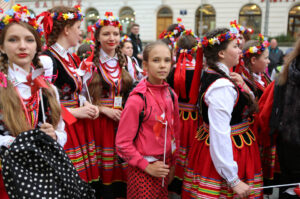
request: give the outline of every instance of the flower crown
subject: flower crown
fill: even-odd
[[[76,7],[77,12],[72,13],[74,12],[62,13],[61,12],[59,13],[55,12],[51,13],[51,18],[52,16],[53,20],[83,20],[84,15],[83,15],[81,11],[81,7],[78,5],[74,6],[75,9]]]
[[[234,40],[236,38],[236,34],[233,33],[229,31],[228,32],[216,35],[215,37],[209,39],[205,36],[201,41],[202,45],[205,47],[209,46],[208,45],[212,47],[213,46],[216,44],[220,45],[223,42],[227,40]]]
[[[38,32],[40,36],[43,34],[43,30],[41,26],[37,23],[37,21],[36,17],[32,14],[30,14],[30,13],[26,6],[21,6],[20,4],[16,4],[11,9],[6,12],[4,18],[3,16],[0,22],[0,30],[3,30],[6,25],[13,22],[17,22],[17,23],[21,21],[22,22],[28,23],[30,25]]]
[[[121,36],[120,43],[128,42],[127,41],[131,42],[131,39],[127,36],[129,35],[124,35],[122,38]]]
[[[178,46],[178,40],[177,40],[174,46],[177,53],[183,53],[192,54],[196,52],[199,46],[200,47],[201,47],[201,43],[200,42],[197,42],[197,43],[194,47],[190,49],[186,49],[180,48]],[[181,32],[179,39],[182,36],[186,35],[190,35],[194,37],[198,41],[198,39],[195,35],[191,30],[183,30],[185,31]]]
[[[264,36],[261,34],[259,34],[258,40],[260,45],[256,46],[253,46],[249,47],[249,49],[245,51],[243,51],[243,55],[247,57],[250,57],[252,53],[253,54],[260,54],[269,46],[269,42],[266,40],[264,40]]]
[[[122,26],[118,18],[114,16],[112,12],[106,12],[104,18],[98,20],[95,24],[96,25],[94,25],[97,29],[101,27],[110,25],[118,28],[122,31]]]
[[[253,34],[254,30],[253,32],[253,29],[249,28],[245,28],[245,27],[239,24],[238,25],[235,19],[234,21],[231,21],[230,23],[230,27],[231,25],[230,31],[236,34],[246,34],[248,33]]]
[[[181,34],[185,29],[184,24],[183,26],[182,20],[181,18],[177,18],[177,24],[178,24],[174,29],[173,31],[166,31],[166,30],[162,32],[159,36],[160,39],[169,39],[170,41],[169,45],[173,47],[176,41],[176,37],[178,34],[179,33]]]
[[[94,46],[95,44],[93,40],[89,39],[84,39],[82,42],[82,44],[86,44]]]

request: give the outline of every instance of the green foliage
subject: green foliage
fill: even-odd
[[[272,41],[270,40],[274,38],[276,39],[278,43],[284,43],[295,42],[295,38],[289,34],[286,35],[282,34],[280,35],[275,37],[271,37],[270,36],[269,41]]]

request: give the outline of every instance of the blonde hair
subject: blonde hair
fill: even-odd
[[[296,42],[294,46],[294,48],[292,52],[288,54],[286,59],[284,63],[284,66],[280,74],[279,75],[278,80],[278,84],[282,86],[282,85],[286,84],[288,78],[288,74],[289,68],[294,59],[296,59],[297,55],[298,57],[300,53],[300,37]]]

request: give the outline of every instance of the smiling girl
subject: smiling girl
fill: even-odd
[[[126,70],[126,68],[131,68],[126,63],[126,59],[119,48],[121,25],[117,18],[113,16],[112,12],[107,12],[104,18],[100,19],[95,25],[95,49],[93,59],[93,75],[88,81],[88,86],[93,103],[97,105],[100,111],[100,116],[93,123],[93,128],[96,132],[95,137],[99,169],[103,185],[102,188],[103,198],[125,197],[126,191],[126,183],[127,177],[126,173],[127,163],[118,163],[115,147],[115,136],[122,111],[125,99],[128,94],[132,84],[133,80],[130,75]]]
[[[121,117],[116,140],[116,146],[119,154],[129,164],[128,175],[127,198],[159,198],[163,199],[168,198],[168,192],[167,188],[168,182],[167,176],[172,177],[172,171],[174,167],[174,163],[177,152],[173,155],[174,146],[179,147],[179,122],[178,99],[174,92],[165,81],[171,69],[172,58],[171,51],[165,43],[161,42],[157,42],[149,44],[145,47],[143,55],[143,65],[148,74],[148,78],[141,81],[130,94],[124,110]],[[144,115],[142,122],[139,117],[142,111]],[[166,162],[164,162],[164,153],[166,154]],[[164,152],[164,146],[167,149]]]

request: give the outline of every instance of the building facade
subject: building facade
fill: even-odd
[[[140,34],[143,41],[152,41],[156,40],[159,34],[171,24],[176,22],[179,16],[182,20],[186,28],[191,29],[198,35],[202,35],[206,32],[217,27],[229,27],[230,21],[235,20],[239,23],[248,27],[252,27],[256,33],[260,32],[264,33],[265,18],[266,12],[266,1],[262,0],[15,0],[16,3],[20,3],[27,6],[34,14],[38,14],[45,10],[50,8],[55,5],[74,5],[81,2],[82,10],[86,16],[83,25],[85,29],[89,25],[95,23],[98,18],[103,16],[106,11],[110,11],[119,17],[123,25],[123,32],[129,31],[130,24],[134,22],[140,24]],[[271,0],[269,9],[268,36],[272,36],[285,35],[289,34],[294,36],[300,29],[300,0]]]

